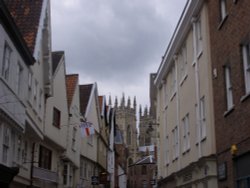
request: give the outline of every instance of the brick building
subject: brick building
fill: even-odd
[[[249,114],[250,106],[250,25],[250,0],[221,0],[219,1],[208,1],[209,18],[211,46],[211,54],[213,82],[215,121],[216,143],[218,162],[218,183],[219,187],[239,187],[243,188],[250,187],[250,130],[249,126],[250,118]]]

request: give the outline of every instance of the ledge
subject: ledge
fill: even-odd
[[[234,105],[226,111],[224,112],[223,116],[226,117],[232,112],[233,112],[234,108]]]
[[[219,24],[218,28],[216,29],[220,30],[226,21],[228,17],[228,13],[221,21]]]

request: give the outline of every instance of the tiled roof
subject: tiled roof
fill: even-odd
[[[31,65],[34,64],[35,60],[27,45],[25,40],[24,39],[12,17],[10,13],[3,0],[0,0],[0,19],[1,25],[3,25],[8,34],[11,38],[12,41],[15,45],[21,56],[23,57],[24,61],[27,65]]]
[[[89,84],[85,85],[81,85],[79,86],[80,98],[80,111],[83,116],[85,115],[86,110],[89,100],[91,92],[93,85],[94,84]]]
[[[102,110],[103,103],[103,100],[104,96],[98,96],[99,102],[99,107],[101,114],[102,112],[103,108]]]
[[[66,75],[66,84],[67,96],[68,108],[69,108],[72,102],[73,97],[78,81],[78,79],[79,75],[77,74],[73,74],[69,75]]]
[[[32,54],[34,51],[39,22],[42,9],[43,0],[10,0],[5,2],[14,20],[25,40]]]
[[[52,52],[52,73],[54,74],[55,71],[60,61],[64,54],[64,51],[55,51],[57,52]]]

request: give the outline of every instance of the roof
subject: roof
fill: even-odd
[[[76,85],[77,87],[78,79],[79,75],[77,74],[73,74],[69,75],[66,75],[66,86],[67,98],[68,108],[69,108],[72,102],[73,96],[75,91]]]
[[[35,60],[30,52],[25,40],[24,41],[23,37],[9,12],[9,11],[5,4],[3,0],[0,0],[0,19],[1,25],[3,25],[8,34],[12,41],[15,45],[20,54],[24,59],[26,64],[29,65],[30,65],[34,64]]]
[[[99,108],[101,113],[103,109],[102,110],[103,104],[103,102],[104,96],[98,96],[99,104]]]
[[[54,74],[57,67],[60,61],[64,55],[64,51],[55,51],[57,52],[52,52],[52,74]]]
[[[89,100],[91,93],[91,89],[92,91],[93,84],[88,84],[86,85],[81,85],[79,86],[80,98],[80,111],[83,116],[84,116],[86,111]]]
[[[37,33],[38,31],[39,23],[42,10],[43,0],[16,0],[14,1],[6,1],[6,4],[13,18],[21,33],[29,48],[32,54],[34,51]]]
[[[145,157],[144,157],[136,162],[135,165],[150,164],[154,164],[155,162],[155,161],[152,155],[150,155]]]

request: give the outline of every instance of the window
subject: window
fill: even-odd
[[[51,165],[52,155],[52,151],[40,145],[39,161],[39,167],[42,168],[46,169],[51,170]]]
[[[147,168],[144,164],[141,169],[141,173],[142,175],[146,175],[147,173]]]
[[[19,95],[21,90],[22,77],[23,73],[23,69],[19,62],[18,62],[17,66],[16,79],[16,91]]]
[[[10,142],[10,129],[6,126],[4,126],[3,133],[3,145],[2,158],[2,162],[6,164],[8,163],[9,154]]]
[[[165,150],[166,150],[165,153],[165,160],[166,164],[169,164],[169,139],[167,135],[166,137]]]
[[[11,49],[7,43],[5,43],[4,50],[3,58],[2,69],[2,73],[3,79],[4,77],[7,81],[9,76],[10,63],[11,53]]]
[[[53,111],[53,125],[58,128],[60,128],[60,115],[61,117],[60,111],[56,108],[54,106]]]
[[[21,157],[22,143],[22,137],[19,135],[17,139],[17,163],[19,163],[20,165],[21,161]]]
[[[201,112],[200,110],[201,123],[200,128],[201,128],[200,132],[201,130],[201,139],[207,138],[206,137],[206,117],[205,102],[205,97],[202,97],[200,101],[200,108]]]
[[[39,111],[41,111],[42,107],[43,91],[40,89],[39,96]]]
[[[86,179],[87,175],[87,167],[88,169],[87,164],[88,163],[84,162],[84,169],[83,173],[84,171],[83,177],[85,177]]]
[[[247,94],[250,93],[250,43],[247,44],[242,46],[243,62],[244,71],[245,85],[245,89]]]
[[[226,93],[227,103],[227,110],[231,109],[233,106],[233,95],[232,91],[231,76],[231,71],[229,66],[225,66],[224,68],[225,80]]]
[[[11,131],[11,142],[12,156],[14,162],[16,162],[16,155],[17,157],[16,152],[16,133],[13,131]]]
[[[178,132],[178,128],[177,126],[173,129],[172,134],[173,132],[173,160],[177,159],[179,155],[179,141]]]
[[[67,185],[67,184],[68,180],[67,182],[68,174],[68,164],[64,164],[63,173],[63,184],[66,185]]]
[[[28,77],[28,95],[29,99],[31,99],[32,93],[32,77],[33,77],[31,72],[29,70]]]
[[[173,97],[173,96],[176,92],[177,87],[176,82],[176,76],[175,63],[173,63],[173,65],[171,69],[170,76],[171,74],[171,97]]]
[[[182,119],[183,131],[183,152],[185,152],[189,150],[190,148],[190,138],[189,123],[189,114],[188,114]]]
[[[76,134],[77,130],[74,126],[72,133],[72,150],[76,151],[74,150],[76,150]]]
[[[180,62],[179,60],[180,64],[180,79],[182,82],[185,77],[187,73],[187,51],[186,44],[184,43],[180,51]]]
[[[201,19],[199,18],[195,23],[195,35],[196,51],[196,56],[199,57],[201,55],[202,51],[202,30]]]
[[[23,163],[27,163],[27,159],[28,147],[28,143],[26,140],[24,143],[23,155],[22,153],[23,157],[22,155],[23,159]]]
[[[39,81],[35,80],[33,91],[34,102],[34,106],[36,109],[37,105],[36,107],[37,103],[37,99],[38,95],[37,97],[38,93],[38,82]]]
[[[167,82],[167,81],[165,81],[164,88],[165,102],[165,107],[169,106],[168,105],[169,99],[169,95],[168,97],[169,93],[168,87]]]
[[[228,0],[220,0],[220,17],[222,22],[226,17],[227,15],[226,1]]]

